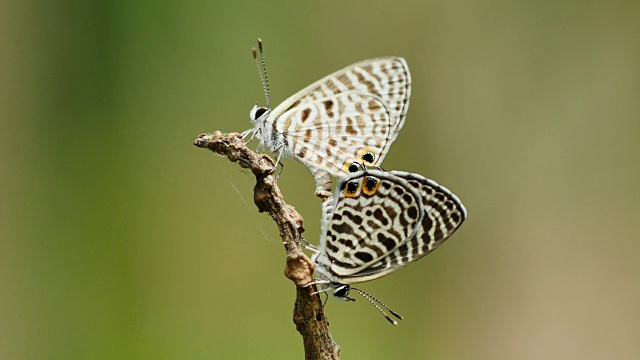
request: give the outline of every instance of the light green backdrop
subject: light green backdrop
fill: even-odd
[[[1,2],[0,24],[0,359],[301,359],[303,346],[292,322],[293,286],[283,275],[284,251],[274,224],[252,204],[252,176],[226,160],[190,145],[200,132],[248,130],[250,107],[264,99],[250,51],[258,35],[264,39],[273,100],[276,104],[316,79],[358,60],[385,55],[405,56],[413,75],[413,93],[406,123],[385,161],[384,168],[416,172],[440,182],[459,195],[469,210],[469,220],[447,244],[425,259],[393,275],[361,286],[407,317],[394,329],[363,299],[355,303],[328,302],[327,311],[335,340],[342,346],[344,359],[640,359],[640,246],[637,217],[640,213],[640,10],[636,2],[572,2],[372,1],[226,2],[115,1],[27,1]],[[286,199],[305,216],[308,241],[318,242],[319,202],[314,198],[312,177],[302,165],[288,160],[280,184]]]

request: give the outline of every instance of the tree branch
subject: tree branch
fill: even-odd
[[[251,170],[256,178],[256,184],[254,188],[254,201],[260,212],[267,212],[277,224],[287,254],[285,270],[285,276],[294,282],[297,288],[293,319],[297,329],[303,338],[305,353],[305,359],[325,359],[338,360],[340,356],[340,347],[333,341],[320,297],[309,295],[316,290],[316,286],[302,287],[313,281],[313,263],[303,252],[300,244],[301,234],[304,230],[302,218],[294,207],[286,204],[276,183],[273,174],[277,165],[269,156],[255,153],[247,148],[239,133],[224,134],[217,131],[212,134],[200,134],[193,144],[201,148],[206,148],[218,154],[226,157],[233,162],[238,162],[240,166]]]

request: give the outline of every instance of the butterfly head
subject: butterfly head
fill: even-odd
[[[351,288],[350,287],[349,285],[345,284],[332,284],[333,291],[332,294],[335,299],[343,301],[355,301],[355,299],[348,297],[349,292]]]
[[[266,107],[259,107],[256,103],[250,112],[250,118],[253,124],[260,124],[264,122],[266,120],[270,113],[270,109]]]

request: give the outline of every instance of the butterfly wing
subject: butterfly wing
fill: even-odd
[[[394,171],[390,173],[404,179],[419,192],[422,199],[422,204],[425,214],[414,236],[403,243],[376,263],[356,273],[350,274],[347,279],[341,279],[344,283],[368,281],[381,277],[399,269],[421,258],[434,250],[454,233],[461,225],[467,217],[466,209],[457,196],[444,187],[433,181],[416,174]]]
[[[384,156],[395,136],[391,131],[392,127],[391,119],[383,104],[378,100],[357,93],[347,92],[335,96],[320,103],[311,103],[300,106],[287,113],[286,121],[278,124],[279,132],[286,134],[289,150],[302,162],[313,169],[322,169],[335,176],[341,176],[353,162],[364,163],[371,166],[377,166],[381,163]]]
[[[333,203],[323,217],[322,235],[320,241],[320,255],[317,262],[322,271],[329,274],[328,278],[339,281],[343,278],[364,270],[401,246],[404,240],[413,237],[422,221],[423,214],[422,203],[419,193],[405,180],[392,174],[379,171],[362,171],[342,180],[338,186]]]
[[[285,136],[289,150],[297,159],[313,169],[322,169],[336,176],[342,175],[348,165],[355,161],[377,166],[381,163],[404,122],[408,108],[411,89],[411,80],[409,70],[404,59],[396,57],[387,57],[367,60],[351,65],[328,76],[300,91],[273,110],[267,120],[272,127]],[[362,159],[366,153],[371,153],[371,158]],[[342,145],[336,149],[336,144]]]

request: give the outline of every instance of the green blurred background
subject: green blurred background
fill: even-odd
[[[126,1],[28,1],[0,3],[0,359],[301,359],[302,342],[291,320],[295,288],[283,275],[285,253],[274,224],[252,204],[252,174],[191,144],[200,132],[241,131],[250,128],[248,113],[255,102],[263,103],[263,94],[250,52],[258,36],[264,39],[272,96],[275,105],[322,76],[361,59],[386,55],[405,56],[413,75],[413,91],[407,120],[383,167],[420,173],[447,186],[461,198],[469,210],[469,220],[442,249],[402,271],[361,286],[407,317],[394,329],[363,299],[355,303],[327,302],[327,314],[344,359],[639,359],[640,353],[640,247],[637,218],[640,213],[640,7],[637,2],[386,1],[216,2]],[[319,241],[319,205],[310,173],[290,159],[279,183],[286,199],[304,215],[307,240]]]

